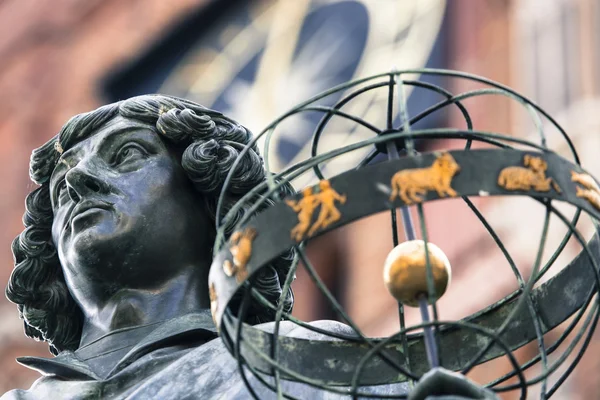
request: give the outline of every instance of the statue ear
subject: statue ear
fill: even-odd
[[[524,166],[529,166],[531,161],[531,156],[529,155],[525,155],[524,158]]]

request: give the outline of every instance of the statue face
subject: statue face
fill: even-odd
[[[50,186],[54,216],[52,234],[69,288],[77,301],[97,289],[115,291],[121,288],[152,288],[179,274],[183,269],[208,258],[213,227],[205,212],[202,198],[193,188],[180,165],[179,156],[169,149],[153,128],[149,125],[118,116],[101,128],[95,134],[64,152],[51,177]]]

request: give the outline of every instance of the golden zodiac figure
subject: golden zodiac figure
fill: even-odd
[[[314,194],[311,187],[305,188],[302,192],[303,196],[299,201],[287,200],[285,203],[298,213],[298,224],[291,230],[291,238],[297,241],[301,241],[308,231],[308,236],[313,235],[317,230],[325,228],[334,222],[340,219],[341,215],[334,202],[338,201],[343,205],[346,201],[346,196],[338,194],[326,179],[319,182],[319,193]],[[315,222],[311,227],[311,222],[315,211],[318,206],[321,206],[319,216]]]
[[[508,190],[525,190],[523,191],[533,190],[541,192],[548,192],[553,188],[557,193],[561,193],[561,189],[552,178],[546,177],[547,163],[542,158],[529,155],[525,155],[523,162],[525,167],[507,167],[502,170],[498,178],[498,185]]]
[[[212,282],[209,286],[209,294],[211,309],[211,314],[214,322],[217,327],[218,325],[215,317],[218,307],[217,296],[215,286]]]
[[[242,231],[237,231],[232,234],[230,240],[231,244],[230,251],[233,257],[233,263],[226,259],[223,265],[224,271],[228,276],[235,276],[237,281],[240,282],[244,280],[247,276],[247,271],[246,266],[252,255],[252,241],[256,238],[257,234],[256,230],[252,228],[247,228]]]
[[[393,175],[391,182],[392,192],[389,201],[393,201],[399,196],[404,203],[408,205],[420,202],[423,200],[422,196],[428,191],[435,190],[440,197],[450,196],[453,197],[457,196],[457,192],[451,188],[451,183],[454,176],[460,171],[460,167],[450,153],[441,153],[432,164],[431,167],[402,170]]]
[[[576,173],[575,171],[571,171],[572,181],[581,185],[585,188],[583,190],[580,186],[576,186],[576,196],[582,198],[586,200],[593,206],[600,211],[600,188],[594,179],[590,175],[583,173]]]
[[[317,221],[313,224],[308,233],[309,236],[313,235],[318,229],[325,228],[334,222],[340,219],[341,214],[337,209],[335,205],[336,200],[343,204],[346,202],[346,195],[341,195],[331,188],[329,181],[323,180],[319,182],[320,191],[316,196],[320,202],[321,208]]]
[[[314,211],[318,205],[317,197],[314,195],[311,187],[307,187],[302,192],[303,197],[299,201],[286,200],[286,204],[292,208],[297,213],[298,220],[298,224],[292,229],[291,234],[292,240],[301,241],[304,234],[308,231]]]

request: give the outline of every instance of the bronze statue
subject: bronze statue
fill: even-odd
[[[54,138],[31,154],[30,178],[40,186],[27,197],[23,231],[13,243],[15,267],[5,294],[17,305],[28,337],[48,342],[53,359],[23,357],[17,361],[44,374],[29,390],[14,390],[2,396],[2,400],[47,398],[76,399],[119,398],[249,398],[235,361],[218,338],[210,313],[208,278],[215,227],[215,205],[229,169],[243,147],[252,139],[250,131],[219,113],[186,100],[160,95],[148,95],[121,101],[72,118]],[[228,190],[225,208],[267,178],[260,156],[255,148],[244,156]],[[294,300],[291,290],[282,297],[282,283],[293,257],[287,252],[273,261],[257,279],[263,296],[275,304],[283,297],[285,311],[290,311]],[[270,331],[275,311],[252,303],[247,321]],[[325,392],[288,381],[285,386],[302,398],[321,398]],[[301,329],[283,322],[279,333],[300,337],[308,335]],[[372,393],[398,393],[406,390],[402,384],[374,387]],[[330,330],[353,334],[345,325],[330,321],[319,323]],[[274,397],[270,390],[256,388],[260,396]]]
[[[210,316],[207,278],[211,260],[215,204],[224,179],[239,151],[252,138],[249,131],[221,114],[185,100],[164,96],[142,96],[106,106],[72,118],[55,138],[33,152],[30,170],[32,180],[41,185],[27,197],[24,232],[12,243],[16,265],[6,292],[9,299],[17,304],[28,336],[48,342],[52,353],[58,357],[49,361],[24,358],[20,362],[52,376],[43,377],[35,386],[55,385],[58,378],[111,381],[109,377],[123,373],[123,358],[133,349],[139,353],[126,358],[126,364],[131,364],[155,350],[170,348],[169,355],[161,354],[162,368],[184,352],[217,337]],[[234,177],[233,200],[266,178],[259,153],[252,151],[246,154],[240,173]],[[276,301],[281,291],[278,277],[289,268],[289,254],[274,261],[271,271],[262,278],[265,295]],[[253,312],[251,324],[272,320],[271,311],[257,307]],[[142,351],[139,346],[149,335],[161,330],[160,345],[145,343]],[[286,300],[286,309],[291,309],[293,298],[290,291]],[[132,388],[120,388],[124,397]],[[22,391],[12,396],[26,396]]]

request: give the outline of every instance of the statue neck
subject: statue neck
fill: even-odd
[[[107,298],[91,306],[87,303],[84,312],[84,322],[80,347],[85,345],[113,331],[161,322],[204,309],[209,308],[209,302],[206,278],[202,279],[197,276],[199,271],[206,270],[205,268],[192,267],[160,286],[147,289],[139,289],[123,288],[112,294]]]

